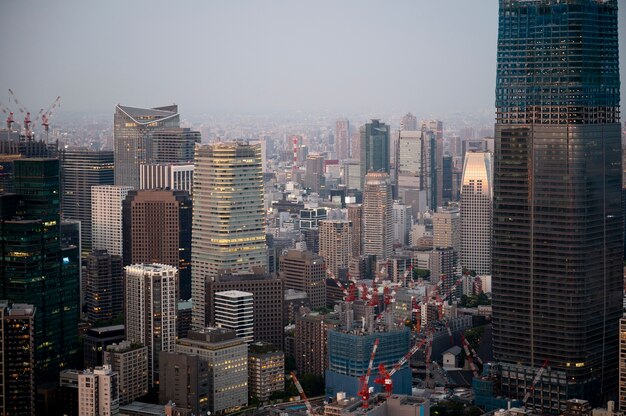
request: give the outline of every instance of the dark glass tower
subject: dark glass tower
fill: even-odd
[[[361,189],[364,189],[365,183],[365,175],[371,171],[390,173],[390,126],[375,119],[368,123],[360,127],[360,158],[361,180]]]
[[[617,386],[618,324],[622,308],[622,250],[621,169],[617,13],[617,0],[500,0],[496,105],[494,184],[493,305],[494,356],[502,365],[502,393],[508,396],[522,398],[530,388],[535,374],[547,359],[548,367],[526,403],[546,414],[564,409],[565,400],[574,397],[590,400],[594,404],[614,395]]]

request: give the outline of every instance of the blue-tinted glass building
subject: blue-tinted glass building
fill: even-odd
[[[379,338],[379,344],[375,358],[369,384],[377,392],[382,392],[382,386],[373,382],[378,375],[378,365],[383,362],[388,371],[410,350],[410,333],[408,329],[386,332],[365,333],[356,331],[346,332],[339,330],[328,330],[328,348],[329,366],[325,375],[327,397],[334,398],[338,392],[345,392],[348,397],[358,397],[359,385],[359,377],[365,375],[375,340]],[[411,371],[407,363],[392,377],[395,394],[411,394],[412,382]]]
[[[587,399],[594,405],[614,397],[618,380],[618,320],[622,313],[622,240],[620,119],[619,112],[620,88],[618,60],[617,0],[500,0],[497,70],[494,176],[493,251],[493,319],[494,353],[502,368],[502,394],[521,399],[531,387],[534,376],[547,359],[549,367],[535,388],[527,404],[543,414],[560,413],[569,398]]]

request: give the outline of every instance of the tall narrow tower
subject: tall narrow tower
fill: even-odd
[[[365,187],[363,201],[363,254],[368,255],[376,255],[378,260],[383,260],[388,258],[392,254],[393,248],[393,233],[392,212],[393,202],[391,192],[391,182],[388,174],[380,172],[371,172],[366,175],[365,180]]]
[[[618,323],[622,313],[622,240],[620,120],[619,116],[620,86],[618,60],[617,0],[500,0],[496,105],[494,176],[493,316],[494,356],[502,365],[502,394],[520,398],[528,391],[533,392],[527,404],[544,414],[562,412],[566,400],[574,397],[589,400],[593,406],[616,394],[618,362]],[[549,367],[531,390],[531,384],[538,370],[546,360]]]
[[[228,142],[196,147],[194,183],[194,199],[192,229],[192,289],[193,307],[192,324],[194,328],[200,329],[205,327],[205,285],[207,280],[211,280],[220,273],[226,272],[239,273],[249,273],[252,267],[267,268],[267,257],[265,239],[262,166],[260,145],[251,145],[239,142]]]

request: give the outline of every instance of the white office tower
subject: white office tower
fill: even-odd
[[[93,186],[91,190],[92,228],[92,250],[107,250],[109,254],[114,255],[122,256],[123,252],[122,219],[122,202],[133,188],[129,186],[101,185],[103,186]]]
[[[222,272],[229,271],[233,273],[250,273],[253,267],[267,268],[267,261],[265,228],[264,191],[260,145],[251,145],[240,142],[228,142],[196,147],[194,169],[194,194],[192,236],[192,328],[201,329],[205,327],[205,282]]]
[[[393,227],[393,236],[394,244],[398,244],[405,246],[409,244],[409,235],[412,223],[412,217],[411,206],[404,204],[394,202],[392,207]]]
[[[170,352],[175,351],[176,333],[176,309],[177,305],[176,284],[178,277],[178,271],[176,267],[160,264],[138,264],[125,267],[125,312],[126,338],[133,343],[140,343],[148,348],[148,361],[149,383],[152,387],[158,379],[158,359],[160,350]]]
[[[493,204],[492,165],[491,152],[468,152],[465,157],[462,180],[461,193],[461,263],[463,268],[474,271],[480,275],[491,275],[492,240],[492,208]]]
[[[363,224],[362,228],[363,240],[363,253],[366,255],[375,255],[377,260],[384,260],[391,256],[393,249],[392,208],[393,203],[390,177],[387,173],[381,172],[370,172],[365,177],[365,185],[362,208],[363,210]]]
[[[325,259],[327,269],[336,277],[345,279],[349,268],[349,263],[352,256],[352,222],[347,220],[324,220],[319,222],[319,255]]]
[[[140,189],[164,189],[168,188],[172,190],[183,190],[189,192],[190,196],[193,192],[193,178],[194,164],[140,164]]]
[[[215,322],[218,327],[234,330],[237,337],[241,338],[248,344],[252,343],[254,339],[254,323],[253,294],[249,292],[245,292],[236,290],[216,292],[214,301],[215,309]]]
[[[112,371],[110,365],[105,365],[92,370],[86,370],[78,375],[78,408],[80,416],[111,416],[119,414],[119,394],[118,373]]]

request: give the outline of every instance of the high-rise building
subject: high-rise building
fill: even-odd
[[[433,246],[436,248],[444,248],[449,247],[453,249],[458,257],[461,247],[461,224],[460,209],[454,205],[450,207],[441,207],[432,215],[433,231]]]
[[[249,374],[248,387],[250,397],[255,397],[261,401],[267,401],[273,392],[284,391],[285,387],[285,382],[284,378],[285,370],[285,364],[284,353],[270,344],[260,342],[250,345],[248,357],[248,370]]]
[[[112,151],[97,151],[86,148],[71,148],[61,151],[61,185],[62,189],[61,206],[61,212],[64,219],[80,220],[82,250],[90,253],[92,244],[92,217],[91,190],[92,186],[107,185],[114,185],[114,157]]]
[[[112,371],[117,373],[119,377],[119,404],[122,405],[130,403],[138,398],[148,394],[148,348],[139,344],[128,341],[124,341],[117,344],[108,345],[104,354],[104,364],[111,366]]]
[[[209,374],[209,384],[208,401],[211,414],[219,414],[223,411],[247,405],[248,401],[248,347],[244,340],[237,337],[234,331],[223,328],[209,328],[198,331],[190,331],[187,338],[179,340],[176,345],[176,352],[182,354],[196,355],[208,364]]]
[[[338,320],[330,316],[317,313],[296,316],[294,347],[295,351],[295,355],[296,367],[299,374],[310,374],[322,377],[328,365],[328,357],[327,334],[328,329],[338,326]]]
[[[109,345],[122,342],[125,338],[125,330],[124,325],[112,325],[110,326],[92,328],[88,329],[84,337],[83,355],[84,354],[83,368],[93,368],[104,365],[104,353]]]
[[[621,183],[621,129],[619,113],[620,89],[618,55],[617,0],[545,0],[522,1],[500,0],[499,23],[494,169],[493,254],[493,316],[494,356],[502,368],[501,391],[503,395],[520,398],[530,391],[531,395],[526,405],[542,413],[558,413],[564,410],[568,398],[588,399],[593,406],[616,394],[618,378],[618,340],[623,291]],[[531,380],[546,360],[549,366],[536,383]]]
[[[401,118],[400,126],[400,130],[403,131],[417,131],[418,129],[418,124],[416,116],[409,112]]]
[[[163,128],[149,131],[146,150],[146,156],[143,163],[158,164],[183,163],[189,163],[194,161],[195,144],[201,144],[201,134],[197,131],[192,131],[188,128]]]
[[[306,159],[305,164],[305,173],[304,180],[303,184],[305,188],[310,189],[310,192],[319,193],[321,189],[324,173],[324,156],[317,154],[309,154]]]
[[[619,383],[618,400],[619,410],[623,412],[626,408],[626,315],[619,320]]]
[[[242,338],[245,342],[249,344],[253,342],[254,334],[254,322],[253,293],[236,290],[230,290],[228,291],[216,292],[214,295],[214,321],[217,326],[235,331],[237,337]]]
[[[352,224],[352,235],[351,239],[352,247],[352,257],[356,258],[362,255],[362,230],[363,212],[361,204],[348,204],[347,207],[347,218]]]
[[[91,189],[92,194],[91,198],[92,214],[92,250],[106,250],[112,255],[123,256],[122,204],[128,193],[134,188],[127,186],[104,185],[102,186],[93,186]]]
[[[193,305],[192,326],[197,329],[203,328],[206,323],[205,284],[221,271],[250,273],[252,267],[267,268],[267,255],[264,219],[264,190],[262,174],[261,147],[237,142],[230,142],[197,147],[195,156],[192,249],[192,291]]]
[[[2,377],[0,377],[0,414],[27,416],[35,415],[35,322],[36,308],[31,305],[17,304],[10,306],[7,301],[0,301],[0,365],[2,369]]]
[[[66,256],[60,242],[60,192],[58,159],[33,159],[18,159],[14,163],[14,177],[16,194],[0,195],[1,218],[0,225],[0,298],[13,302],[33,305],[37,310],[35,318],[35,355],[37,381],[57,381],[59,368],[73,365],[78,349],[78,332],[80,293],[78,270],[74,254]]]
[[[175,403],[178,408],[187,409],[190,414],[206,414],[209,409],[209,387],[210,374],[207,361],[195,354],[189,354],[161,351],[159,359],[161,366],[161,381],[159,384],[159,402],[162,404]]]
[[[464,163],[461,192],[460,214],[461,218],[461,264],[463,268],[474,271],[480,275],[491,275],[491,254],[493,199],[493,178],[491,153],[485,152],[467,153]]]
[[[189,299],[191,295],[191,241],[192,203],[187,191],[161,190],[130,190],[122,203],[123,255],[124,265],[143,263],[158,263],[165,264],[178,268],[179,274],[178,298]]]
[[[138,264],[125,267],[125,320],[126,336],[128,341],[145,345],[148,349],[149,386],[154,386],[158,380],[158,357],[160,351],[174,351],[176,336],[176,294],[177,268],[168,265],[158,264]]]
[[[392,207],[393,203],[390,177],[387,173],[379,172],[371,172],[366,175],[362,207],[363,211],[362,234],[363,232],[363,253],[366,255],[375,255],[378,260],[383,260],[387,258],[392,254],[393,246]]]
[[[393,230],[393,240],[394,244],[398,244],[403,246],[408,245],[409,239],[409,232],[412,224],[411,207],[405,204],[394,202],[392,206]]]
[[[96,250],[91,253],[85,258],[84,263],[85,270],[83,284],[85,296],[85,303],[84,305],[87,321],[91,323],[112,321],[123,313],[123,274],[122,257],[110,254],[105,250]]]
[[[276,311],[283,311],[284,303],[284,281],[274,275],[263,274],[217,275],[214,280],[206,281],[205,298],[207,313],[207,322],[215,325],[215,293],[233,290],[253,293],[254,327],[254,341],[262,341],[270,343],[279,348],[283,348],[284,330],[283,314]]]
[[[320,222],[320,255],[325,259],[327,269],[337,278],[346,281],[349,268],[349,263],[352,256],[352,223],[348,220],[325,220]]]
[[[378,120],[373,120],[369,123],[367,123],[360,128],[360,159],[361,181],[361,189],[364,189],[365,183],[365,176],[370,172],[379,172],[390,173],[390,127],[384,123],[382,123]]]
[[[140,167],[140,189],[166,189],[187,191],[191,196],[193,193],[193,178],[194,164],[142,164]]]
[[[149,132],[165,128],[179,128],[179,117],[177,105],[147,109],[116,105],[114,119],[114,153],[115,175],[115,185],[128,186],[139,189],[139,164],[148,162],[149,148]]]
[[[326,306],[326,263],[322,257],[310,251],[294,250],[290,250],[279,257],[280,267],[280,276],[284,282],[285,289],[290,289],[305,292],[307,296],[310,307],[314,309],[321,308]]]
[[[338,159],[343,160],[347,159],[351,157],[350,146],[350,127],[348,119],[341,119],[336,121],[335,136],[336,145],[335,147]]]
[[[110,366],[105,365],[91,370],[86,370],[78,375],[79,402],[78,404],[80,416],[119,415],[119,377],[117,373],[112,371]]]

